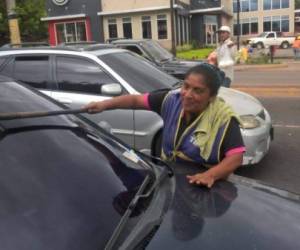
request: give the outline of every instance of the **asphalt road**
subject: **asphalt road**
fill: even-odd
[[[274,128],[274,140],[271,144],[270,151],[266,156],[259,164],[239,169],[236,174],[256,179],[267,183],[274,186],[300,194],[300,149],[299,145],[300,139],[300,98],[282,97],[266,97],[262,98],[258,98],[271,114]]]
[[[281,59],[281,65],[270,66],[237,66],[235,72],[235,79],[232,87],[249,93],[257,97],[267,109],[270,113],[274,129],[274,140],[271,144],[270,151],[260,163],[250,167],[240,168],[236,173],[240,175],[256,179],[267,183],[271,185],[300,194],[300,107],[300,61],[295,61],[291,59]]]

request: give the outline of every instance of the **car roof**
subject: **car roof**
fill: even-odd
[[[152,41],[149,39],[119,39],[121,40],[117,40],[110,43],[115,44],[123,44],[138,43],[143,43],[141,42]]]
[[[128,51],[123,49],[117,48],[104,48],[92,50],[84,50],[72,48],[63,47],[50,47],[48,48],[24,48],[12,49],[0,51],[0,55],[4,56],[22,54],[61,54],[76,55],[80,55],[89,57],[91,55],[99,56],[101,55],[121,52]]]

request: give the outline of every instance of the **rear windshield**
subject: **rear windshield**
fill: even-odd
[[[179,81],[179,80],[158,69],[154,66],[149,63],[145,60],[137,56],[127,52],[122,52],[118,53],[112,53],[99,56],[99,58],[112,68],[115,71],[136,90],[141,93],[150,92],[154,90],[166,88],[170,88]]]

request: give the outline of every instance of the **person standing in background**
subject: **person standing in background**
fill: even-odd
[[[300,60],[300,35],[296,36],[292,46],[294,53],[294,59],[296,60]]]
[[[236,55],[237,52],[236,47],[234,43],[230,38],[231,31],[229,26],[221,26],[219,30],[217,31],[219,35],[219,44],[217,48],[210,56],[210,58],[212,57],[216,57],[217,65],[221,71],[222,70],[225,74],[226,80],[224,86],[226,87],[230,87],[230,83],[233,82],[234,76],[234,67]]]

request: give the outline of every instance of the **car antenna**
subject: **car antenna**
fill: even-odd
[[[16,119],[35,118],[40,117],[53,116],[67,114],[72,114],[87,113],[89,109],[85,108],[80,108],[82,109],[68,109],[64,110],[48,111],[28,112],[16,112],[10,113],[12,112],[6,113],[0,113],[0,120],[12,120]]]

